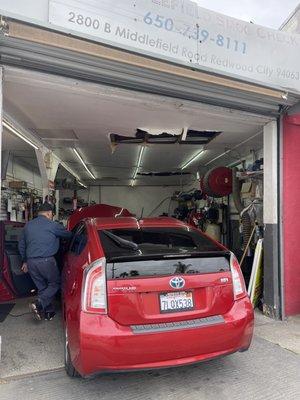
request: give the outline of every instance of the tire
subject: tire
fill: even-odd
[[[80,375],[75,368],[71,360],[69,348],[68,343],[68,339],[67,328],[65,328],[65,332],[64,355],[64,363],[66,372],[68,376],[73,378],[80,377]]]

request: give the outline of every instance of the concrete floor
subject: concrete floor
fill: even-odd
[[[141,372],[126,374],[111,374],[88,380],[67,378],[63,369],[63,342],[60,315],[52,321],[39,322],[32,320],[31,314],[16,318],[8,317],[0,326],[2,338],[2,360],[0,364],[0,400],[33,400],[37,399],[54,400],[63,398],[75,400],[84,398],[88,400],[98,399],[101,395],[101,400],[126,399],[166,400],[171,399],[193,400],[212,399],[249,400],[271,399],[300,400],[300,317],[284,322],[273,321],[256,312],[256,326],[253,344],[248,352],[240,353],[194,366],[148,372]],[[16,307],[11,311],[15,314],[27,311],[28,299],[19,301]]]
[[[28,377],[0,380],[0,394],[1,400],[59,400],[63,399],[82,400],[173,400],[177,399],[186,400],[300,400],[300,360],[299,356],[259,337],[255,337],[251,349],[245,353],[237,353],[233,355],[192,366],[154,371],[104,375],[90,380],[68,378],[63,371],[59,371]]]
[[[30,313],[16,318],[8,316],[3,323],[0,323],[0,334],[2,338],[2,352],[0,366],[0,378],[15,376],[49,370],[63,366],[63,338],[60,311],[52,321],[35,321]],[[31,299],[27,299],[16,300],[16,304],[11,313],[15,315],[29,312],[28,304]]]
[[[300,315],[294,317],[290,317],[285,321],[275,321],[265,316],[257,310],[255,316],[255,333],[256,335],[269,341],[270,342],[277,344],[283,348],[293,352],[300,355]]]

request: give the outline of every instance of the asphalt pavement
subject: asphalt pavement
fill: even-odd
[[[166,400],[170,399],[191,400],[261,400],[300,400],[300,356],[293,352],[259,337],[255,336],[252,346],[247,353],[238,353],[219,359],[213,360],[196,365],[177,368],[151,371],[116,374],[109,374],[90,379],[72,379],[66,376],[64,370],[59,370],[39,374],[14,377],[0,380],[0,400],[70,400],[120,400]]]

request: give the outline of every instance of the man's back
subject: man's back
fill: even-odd
[[[40,320],[44,318],[50,320],[55,316],[54,298],[60,287],[60,274],[54,257],[59,248],[59,238],[69,238],[73,235],[60,224],[52,221],[53,215],[53,207],[47,202],[40,206],[39,211],[39,216],[26,224],[19,241],[19,250],[23,261],[22,272],[28,272],[33,280],[38,290],[38,296],[36,301],[30,303],[30,307],[35,319]]]
[[[41,215],[26,224],[21,238],[19,242],[19,250],[23,259],[26,260],[29,258],[40,258],[49,257],[55,255],[59,248],[59,237],[70,237],[70,232],[66,231],[63,226],[56,222],[50,220],[44,216]]]

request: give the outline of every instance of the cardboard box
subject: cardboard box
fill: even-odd
[[[241,191],[241,195],[242,199],[251,198],[252,194],[252,182],[244,182],[242,185]]]
[[[9,182],[9,187],[13,189],[26,189],[27,187],[27,182],[23,181],[13,181]]]

